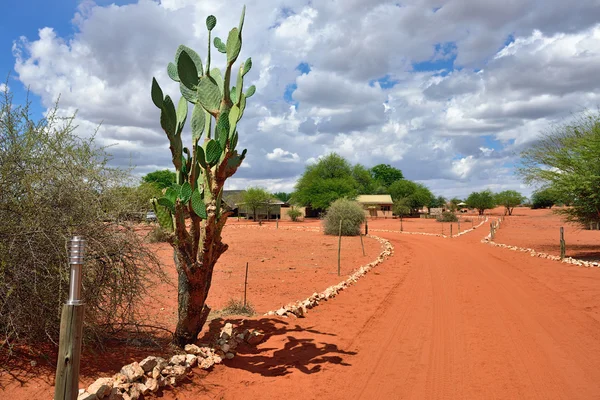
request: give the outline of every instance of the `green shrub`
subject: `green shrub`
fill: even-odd
[[[435,219],[439,222],[458,222],[458,219],[455,213],[446,211],[448,212],[444,212]]]
[[[287,213],[287,214],[293,222],[295,222],[299,221],[300,217],[303,215],[301,211],[294,207],[291,207],[290,211],[289,209]]]
[[[361,205],[355,201],[344,199],[339,199],[332,203],[327,212],[324,219],[324,231],[326,235],[338,235],[340,230],[340,219],[342,222],[342,227],[341,232],[343,236],[355,236],[360,235],[361,229],[361,225],[366,219],[365,213]]]

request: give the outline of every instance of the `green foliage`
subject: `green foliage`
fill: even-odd
[[[281,192],[276,192],[272,195],[276,198],[282,201],[282,202],[289,203],[291,198],[291,193]]]
[[[340,229],[340,219],[342,222],[341,234],[344,236],[356,236],[361,234],[361,225],[366,219],[365,213],[361,205],[355,201],[344,199],[335,200],[328,209],[324,221],[324,233],[327,235],[339,235]]]
[[[443,196],[433,197],[432,195],[431,201],[428,206],[430,208],[445,208],[446,206],[447,201]]]
[[[294,198],[299,205],[308,206],[317,209],[327,209],[336,200],[342,198],[354,198],[358,193],[356,181],[352,178],[352,169],[349,163],[343,158],[335,153],[331,153],[314,164],[307,167],[304,173],[295,186]]]
[[[495,201],[497,205],[505,206],[506,213],[512,216],[513,208],[521,204],[526,198],[520,193],[516,191],[512,190],[505,190],[495,195]]]
[[[58,106],[49,110],[46,117],[38,121],[32,119],[28,104],[21,106],[14,105],[12,96],[6,89],[0,96],[0,235],[0,348],[5,351],[18,343],[44,341],[58,343],[61,310],[69,292],[69,272],[66,243],[75,233],[87,239],[82,292],[86,310],[84,334],[89,341],[104,340],[125,324],[134,324],[148,289],[148,282],[159,282],[160,264],[129,224],[115,222],[115,217],[125,208],[124,201],[112,198],[114,193],[134,194],[137,189],[126,186],[132,179],[130,172],[108,167],[110,156],[87,135],[75,134],[74,117],[59,117]]]
[[[389,188],[389,192],[395,202],[396,201],[403,199],[410,208],[412,213],[416,213],[422,207],[430,204],[434,198],[434,197],[430,190],[422,184],[413,182],[408,180],[403,179],[392,183]]]
[[[303,214],[300,210],[293,206],[288,210],[287,215],[290,217],[291,221],[296,222],[303,216]]]
[[[449,205],[450,211],[454,212],[458,210],[459,206],[457,205],[463,202],[461,199],[455,197],[450,200]]]
[[[552,190],[556,196],[555,200],[572,206],[556,211],[565,216],[568,221],[577,222],[584,226],[588,226],[590,222],[600,222],[600,110],[593,112],[584,112],[569,122],[555,127],[543,134],[541,138],[522,153],[522,166],[519,171],[526,182],[541,185]]]
[[[531,208],[535,209],[552,208],[552,206],[558,203],[557,195],[551,188],[547,188],[545,189],[541,189],[533,192],[531,200]]]
[[[372,176],[381,186],[388,187],[393,183],[400,180],[403,180],[404,178],[402,171],[387,164],[380,164],[371,168],[371,172]]]
[[[471,208],[476,208],[481,216],[485,211],[485,210],[494,208],[496,206],[496,202],[494,194],[489,190],[483,190],[485,191],[471,193],[466,200],[467,205]]]
[[[357,164],[352,167],[352,176],[356,182],[358,186],[357,188],[358,194],[374,194],[377,185],[375,179],[371,176],[371,171],[360,164]]]
[[[169,170],[165,169],[166,170],[158,170],[147,174],[142,177],[142,181],[148,183],[153,183],[157,185],[159,189],[163,189],[171,186],[175,182],[176,178],[175,173]]]
[[[446,211],[447,212],[443,212],[441,215],[437,216],[436,220],[439,222],[458,222],[458,219],[454,212],[450,212]]]
[[[407,196],[406,198],[402,198],[395,201],[394,200],[393,209],[393,213],[398,216],[403,217],[411,214],[411,210],[409,198]]]
[[[266,208],[267,204],[271,201],[271,194],[263,188],[257,187],[249,187],[244,193],[242,199],[244,208],[247,210],[252,210],[253,214],[253,218],[256,222],[257,218],[257,211],[261,208]]]

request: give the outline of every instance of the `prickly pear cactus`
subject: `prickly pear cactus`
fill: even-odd
[[[231,87],[232,71],[240,53],[242,44],[242,30],[245,13],[245,6],[238,27],[231,29],[225,43],[218,37],[214,37],[214,47],[220,52],[226,54],[226,62],[224,74],[217,68],[211,68],[211,34],[217,23],[216,18],[211,15],[206,20],[209,37],[208,53],[205,66],[197,52],[182,44],[176,51],[174,62],[169,63],[167,67],[168,76],[180,85],[181,97],[176,105],[169,95],[165,96],[157,80],[153,77],[151,89],[151,98],[156,107],[160,109],[160,123],[169,140],[173,164],[176,170],[177,182],[165,192],[164,197],[152,200],[152,205],[162,227],[170,232],[175,232],[179,220],[176,216],[178,210],[204,221],[208,218],[207,206],[219,196],[225,179],[233,175],[244,159],[247,150],[237,153],[238,136],[237,125],[244,113],[247,99],[255,93],[255,86],[249,86],[244,94],[244,77],[253,66],[250,57],[239,66],[235,85]],[[192,104],[190,123],[192,133],[189,147],[183,147],[182,133],[188,116],[188,106]],[[215,213],[219,214],[221,204],[213,204],[216,208]]]
[[[204,64],[199,54],[183,44],[176,50],[174,60],[167,65],[168,76],[179,85],[181,96],[176,105],[170,95],[165,95],[156,79],[152,78],[151,99],[160,112],[160,124],[168,138],[172,161],[176,171],[176,183],[165,190],[162,197],[151,201],[160,225],[170,234],[169,240],[175,251],[175,257],[179,278],[179,318],[173,342],[181,346],[193,342],[203,325],[210,310],[205,304],[215,263],[228,246],[221,241],[221,232],[230,213],[221,211],[222,192],[225,181],[235,173],[245,158],[246,150],[238,152],[237,147],[239,139],[238,124],[243,116],[248,99],[255,93],[255,86],[244,88],[244,78],[253,65],[250,58],[240,63],[235,77],[234,67],[240,54],[242,45],[242,31],[245,13],[245,6],[238,26],[230,30],[225,42],[216,36],[212,42],[212,32],[218,21],[212,14],[205,20],[208,31],[208,50]],[[225,69],[211,67],[211,45],[226,56]],[[190,119],[191,137],[183,138],[184,124]]]

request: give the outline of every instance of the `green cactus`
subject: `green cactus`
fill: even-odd
[[[251,85],[244,94],[244,77],[251,69],[253,61],[249,58],[240,65],[235,79],[236,85],[231,87],[232,69],[240,54],[242,45],[242,31],[245,14],[244,6],[239,25],[230,30],[225,44],[218,36],[214,38],[214,46],[228,58],[224,70],[211,67],[211,35],[218,22],[212,14],[205,20],[208,31],[208,49],[205,66],[197,52],[183,45],[177,48],[174,61],[168,64],[167,73],[172,80],[179,82],[181,97],[176,107],[170,96],[164,94],[156,79],[152,78],[151,95],[153,103],[160,111],[160,124],[167,136],[177,179],[176,183],[165,190],[163,197],[151,201],[160,225],[171,234],[169,242],[173,245],[179,278],[179,319],[173,343],[181,346],[194,342],[206,319],[208,308],[205,303],[215,263],[228,246],[221,241],[221,231],[230,213],[222,212],[221,199],[225,181],[235,173],[245,158],[246,150],[239,153],[236,149],[239,140],[238,123],[243,115],[247,99],[253,95],[256,89]],[[191,145],[184,148],[182,134],[188,115],[188,109],[190,102],[193,106],[190,117],[191,135]],[[186,225],[185,219],[188,214],[192,221]]]

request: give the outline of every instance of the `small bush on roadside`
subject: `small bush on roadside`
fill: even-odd
[[[169,234],[163,229],[158,225],[157,225],[153,227],[153,228],[148,234],[145,239],[150,243],[160,243],[167,242],[167,241]]]
[[[223,316],[238,315],[251,316],[255,315],[255,309],[251,304],[247,302],[244,306],[243,301],[235,299],[230,299],[225,307],[222,309],[220,314]]]
[[[454,212],[444,212],[435,219],[439,222],[458,222],[458,219]]]
[[[327,212],[324,219],[324,233],[327,235],[338,235],[340,230],[340,221],[342,221],[342,225],[341,234],[344,236],[356,236],[361,234],[361,225],[366,219],[365,213],[361,205],[355,201],[344,199],[339,199],[332,203]]]
[[[292,207],[287,213],[287,214],[293,222],[295,222],[299,221],[301,216],[303,215],[301,211],[294,207]]]

